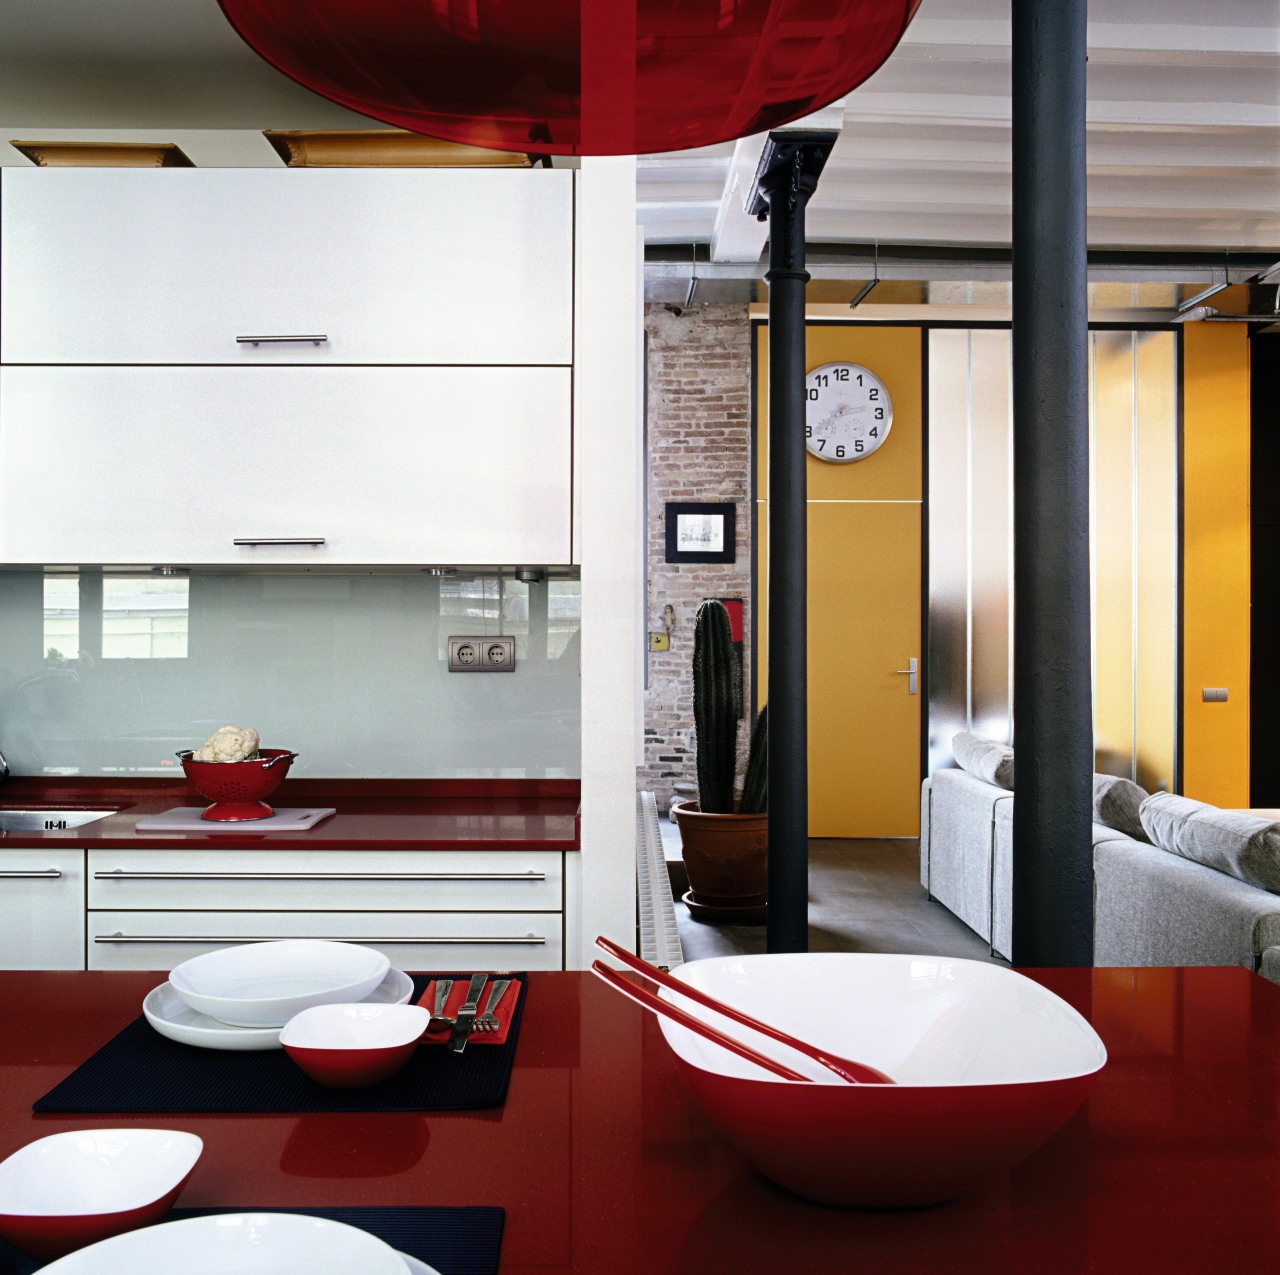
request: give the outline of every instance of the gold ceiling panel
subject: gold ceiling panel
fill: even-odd
[[[315,131],[264,130],[263,134],[290,167],[532,167],[534,156],[459,144],[401,130],[370,129],[365,130]]]
[[[44,167],[192,167],[192,162],[178,146],[172,143],[138,142],[99,142],[11,140],[11,144],[35,164]]]

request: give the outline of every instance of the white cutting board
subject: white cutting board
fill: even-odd
[[[178,807],[162,813],[140,819],[135,826],[140,831],[215,831],[219,829],[250,831],[300,831],[310,829],[322,820],[336,812],[336,808],[277,808],[273,816],[256,820],[234,821],[206,820],[200,817],[204,807]]]

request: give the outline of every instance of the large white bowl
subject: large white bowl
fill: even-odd
[[[356,944],[306,939],[294,939],[233,946],[206,953],[180,964],[171,971],[169,983],[189,1006],[219,1021],[242,1027],[279,1027],[306,1008],[319,1004],[360,1001],[384,980],[390,965],[389,958],[373,949]]]
[[[868,1064],[896,1080],[893,1085],[850,1085],[807,1058],[687,1001],[690,1011],[814,1079],[812,1083],[782,1080],[665,1018],[659,1024],[696,1099],[727,1139],[764,1174],[803,1196],[834,1204],[892,1206],[938,1202],[979,1185],[983,1176],[1015,1164],[1045,1142],[1079,1106],[1106,1060],[1105,1048],[1089,1023],[1066,1002],[1034,981],[1004,967],[962,959],[912,955],[819,953],[728,957],[689,962],[672,971],[676,977],[745,1012],[842,1057]]]
[[[29,1143],[0,1164],[0,1233],[25,1251],[47,1258],[157,1220],[172,1204],[201,1154],[203,1141],[195,1134],[161,1129],[105,1129],[64,1131]]]
[[[196,1275],[314,1275],[406,1275],[406,1264],[395,1250],[366,1231],[330,1220],[289,1213],[241,1213],[200,1217],[148,1227],[83,1248],[42,1269],[44,1275]]]
[[[254,1051],[280,1048],[281,1027],[254,1028],[234,1026],[200,1013],[183,1000],[168,981],[148,993],[142,1004],[144,1016],[158,1033],[180,1043],[224,1051]],[[413,992],[413,981],[409,975],[393,967],[378,986],[364,999],[363,1004],[402,1005],[408,1001]]]

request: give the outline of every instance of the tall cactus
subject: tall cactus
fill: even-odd
[[[695,622],[693,665],[693,688],[699,809],[703,813],[726,814],[734,812],[734,788],[737,720],[734,705],[736,673],[729,616],[723,604],[715,600],[707,600],[699,607]]]
[[[748,814],[760,813],[767,810],[767,782],[768,774],[767,759],[768,747],[767,704],[759,713],[752,733],[739,813]]]

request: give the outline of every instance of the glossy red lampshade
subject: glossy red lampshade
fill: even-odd
[[[850,91],[873,73],[896,46],[921,0],[561,0],[218,0],[231,23],[253,49],[289,77],[336,103],[395,126],[457,142],[508,150],[570,155],[638,154],[696,147],[768,130],[813,112]]]

